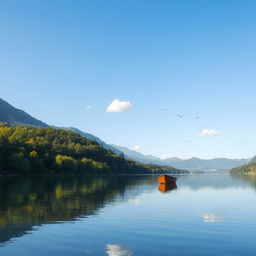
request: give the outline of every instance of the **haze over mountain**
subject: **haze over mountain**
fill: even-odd
[[[189,159],[182,159],[175,157],[164,159],[164,160],[160,158],[150,155],[143,155],[143,154],[125,147],[111,144],[112,147],[114,147],[123,152],[126,158],[138,161],[144,163],[151,163],[170,166],[177,168],[193,170],[200,170],[223,169],[229,169],[243,165],[248,163],[251,159],[233,159],[221,158],[207,159],[207,160],[194,157]]]
[[[149,155],[145,155],[137,151],[129,149],[129,148],[122,146],[118,146],[113,144],[109,144],[114,148],[115,148],[120,151],[128,158],[133,159],[137,159],[137,161],[145,163],[163,164],[163,163],[161,159],[155,156]]]

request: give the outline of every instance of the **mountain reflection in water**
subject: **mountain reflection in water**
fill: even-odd
[[[145,183],[150,184],[155,182],[155,176],[135,176],[131,177],[127,176],[109,177],[78,177],[70,176],[66,177],[48,176],[46,177],[0,177],[0,243],[4,243],[13,237],[20,236],[33,228],[33,226],[38,226],[43,224],[64,221],[72,221],[79,217],[86,217],[91,215],[95,215],[100,208],[104,207],[105,203],[115,201],[117,197],[123,198],[126,190],[130,190]]]
[[[175,255],[231,255],[254,255],[256,248],[254,240],[254,231],[256,227],[256,223],[254,214],[256,202],[256,176],[233,176],[226,173],[211,173],[205,174],[179,175],[176,184],[158,185],[157,176],[146,175],[91,177],[55,176],[33,177],[0,177],[0,255],[10,256],[23,255],[62,255],[110,255],[114,256],[127,255],[170,255],[170,250]]]

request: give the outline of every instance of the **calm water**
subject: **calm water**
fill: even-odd
[[[109,255],[113,256],[134,255],[204,255],[256,255],[256,178],[250,177],[239,178],[223,173],[213,173],[178,176],[177,187],[164,193],[165,188],[159,188],[155,176],[141,176],[110,178],[74,178],[70,177],[60,178],[53,177],[35,178],[0,178],[0,255],[35,255],[39,256],[52,255]]]

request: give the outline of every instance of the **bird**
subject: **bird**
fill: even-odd
[[[185,116],[183,115],[178,114],[176,115],[180,118],[183,118]]]
[[[167,111],[169,109],[165,108],[164,107],[163,111]]]
[[[199,119],[199,116],[195,116],[195,119]]]

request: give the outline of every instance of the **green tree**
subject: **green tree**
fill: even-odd
[[[44,168],[44,163],[42,159],[40,159],[37,152],[33,150],[34,151],[31,151],[29,155],[30,159],[31,167],[31,172],[34,173],[40,173],[44,171],[45,167]]]
[[[70,172],[76,173],[77,171],[77,159],[76,161],[73,157],[61,155],[57,155],[55,159],[55,164],[56,162],[57,167],[59,170],[67,173]]]
[[[18,152],[20,153],[12,153],[9,157],[9,159],[8,164],[12,171],[19,173],[24,173],[28,174],[30,171],[30,163],[28,159],[26,158],[22,152]]]

